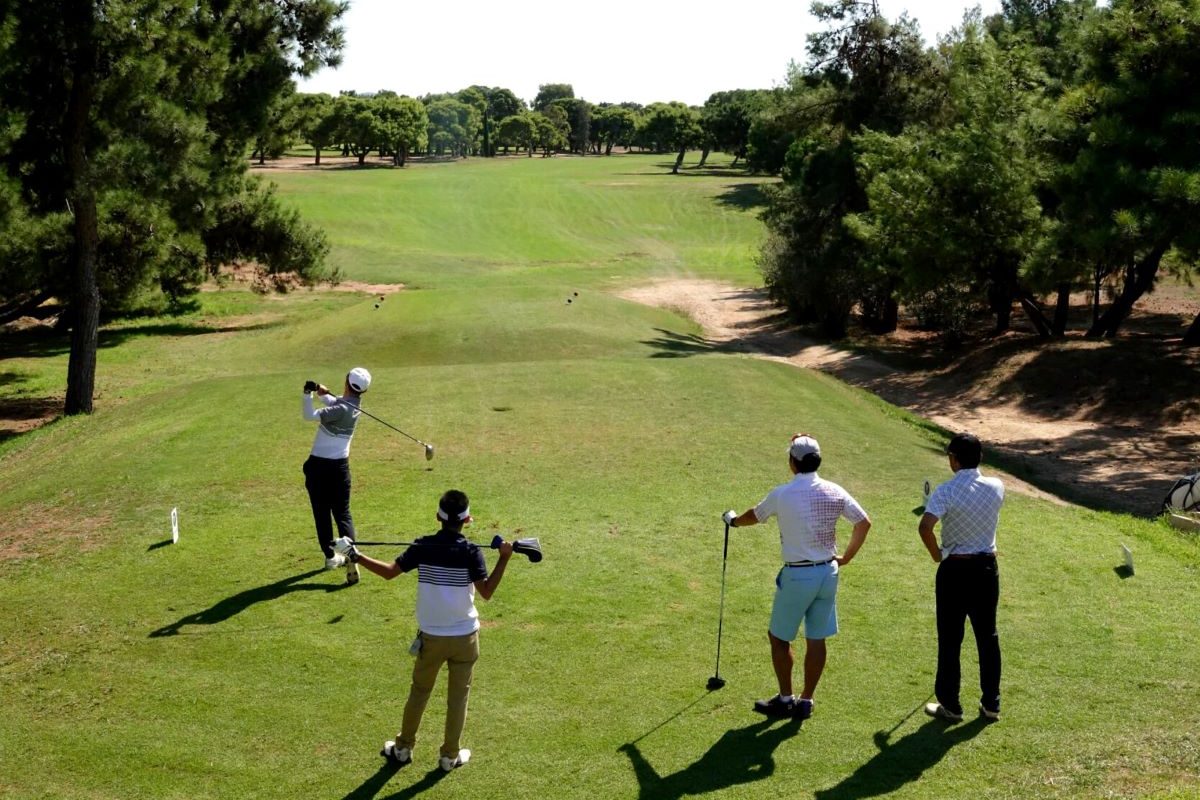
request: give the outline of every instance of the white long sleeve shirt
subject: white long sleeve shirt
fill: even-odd
[[[357,409],[359,403],[358,398],[346,397],[337,397],[331,394],[317,395],[325,404],[325,408],[314,408],[313,395],[309,393],[304,393],[302,403],[302,416],[306,421],[318,421],[318,427],[311,451],[311,455],[321,458],[332,459],[341,459],[348,458],[352,439],[360,413]]]

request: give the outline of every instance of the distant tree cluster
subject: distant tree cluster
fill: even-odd
[[[712,149],[734,153],[735,161],[747,159],[751,124],[756,114],[768,106],[769,91],[745,90],[715,93],[701,109],[678,102],[594,104],[575,96],[571,84],[543,84],[529,106],[507,88],[472,86],[458,92],[411,98],[387,90],[369,95],[347,92],[335,98],[326,94],[280,94],[256,137],[252,158],[277,158],[298,141],[312,147],[317,164],[328,149],[358,157],[361,164],[372,151],[402,167],[410,155],[461,158],[519,153],[549,157],[557,153],[611,155],[614,148],[676,154],[675,173],[679,170],[687,150],[702,149],[701,167]]]
[[[837,0],[812,6],[827,28],[809,38],[809,61],[752,113],[746,153],[751,167],[783,175],[764,215],[770,232],[760,260],[768,288],[799,322],[817,324],[829,337],[843,336],[854,311],[870,331],[893,331],[901,304],[952,340],[962,336],[968,319],[986,309],[1000,332],[1008,329],[1015,305],[1044,338],[1064,335],[1071,294],[1086,289],[1093,297],[1089,337],[1115,336],[1137,301],[1167,272],[1191,277],[1200,251],[1200,160],[1200,0],[1114,0],[1104,8],[1089,0],[1004,0],[1001,13],[983,20],[976,11],[934,49],[925,48],[911,19],[886,20],[873,0]],[[1200,345],[1200,316],[1183,335],[1185,344]],[[1107,288],[1115,299],[1102,310],[1101,292]]]

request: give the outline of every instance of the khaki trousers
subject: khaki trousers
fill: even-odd
[[[459,754],[461,735],[465,724],[473,667],[479,656],[478,631],[464,636],[435,636],[421,632],[422,646],[414,664],[411,689],[404,710],[401,730],[396,739],[397,747],[413,748],[416,744],[418,728],[441,667],[445,663],[448,668],[447,710],[444,738],[439,754],[453,758]]]

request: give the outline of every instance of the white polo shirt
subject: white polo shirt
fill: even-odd
[[[782,556],[784,563],[804,561],[820,562],[832,559],[836,556],[836,523],[840,516],[855,524],[867,519],[867,514],[852,496],[838,484],[822,479],[815,472],[797,474],[792,480],[773,489],[754,509],[756,519],[762,524],[775,515],[778,519]]]
[[[938,486],[930,496],[924,511],[941,520],[941,551],[943,556],[973,554],[995,552],[999,513],[1004,499],[1004,486],[998,478],[983,477],[977,468],[957,470],[951,479]]]

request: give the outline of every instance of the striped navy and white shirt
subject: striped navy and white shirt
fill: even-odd
[[[997,478],[983,477],[978,468],[965,468],[957,471],[953,478],[938,486],[929,497],[924,511],[941,520],[941,556],[986,553],[995,553],[999,512],[1004,499],[1004,484]]]
[[[419,628],[422,632],[437,636],[457,636],[471,634],[479,629],[478,613],[474,604],[475,591],[474,582],[487,579],[488,574],[483,554],[478,546],[467,541],[460,532],[442,530],[436,534],[418,539],[395,560],[402,572],[418,570],[418,585],[416,611]]]

